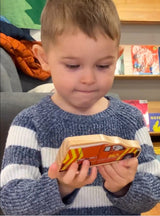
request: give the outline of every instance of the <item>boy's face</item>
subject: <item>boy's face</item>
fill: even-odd
[[[52,79],[56,89],[56,93],[54,94],[52,99],[63,109],[70,112],[77,113],[82,113],[95,107],[101,104],[100,102],[102,98],[110,89],[112,85],[114,77],[114,73],[117,59],[119,55],[119,49],[116,42],[100,33],[96,33],[96,40],[87,36],[82,31],[78,30],[75,32],[66,32],[59,36],[54,44],[50,45],[49,50],[46,55],[47,63],[47,69],[51,70]]]

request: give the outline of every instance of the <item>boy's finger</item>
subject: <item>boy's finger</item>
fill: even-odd
[[[94,183],[92,182],[96,179],[97,175],[97,167],[92,167],[91,170],[90,177],[89,175],[87,183],[89,184]]]
[[[119,164],[126,167],[137,166],[138,164],[138,160],[135,156],[134,158],[126,159],[119,162]]]
[[[82,164],[81,168],[79,172],[79,178],[78,176],[79,181],[84,181],[88,175],[90,164],[91,163],[87,160],[84,160]]]
[[[107,178],[107,174],[104,169],[104,166],[100,165],[102,166],[98,166],[98,170],[102,177],[105,179]]]
[[[53,163],[49,168],[48,172],[48,176],[52,179],[53,179],[57,178],[58,174],[58,167],[56,163]]]
[[[78,169],[78,165],[75,161],[74,163],[72,163],[68,170],[68,172],[67,170],[64,176],[63,175],[63,180],[64,182],[68,182],[69,180],[69,182],[73,180],[77,173]]]

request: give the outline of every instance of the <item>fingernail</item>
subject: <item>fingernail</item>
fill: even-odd
[[[87,160],[83,160],[85,161],[83,162],[85,165],[89,165],[91,163]]]

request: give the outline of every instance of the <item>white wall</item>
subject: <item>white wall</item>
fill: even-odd
[[[160,101],[160,79],[158,80],[115,80],[112,88],[111,92],[116,93],[120,96],[121,99],[141,99],[151,101]]]
[[[151,101],[155,100],[160,101],[160,78],[159,80],[155,80],[149,79],[151,80],[115,80],[112,90],[112,92],[119,94],[119,95],[121,99],[146,99],[150,101]],[[151,25],[144,24],[146,25],[139,24],[141,25],[133,24],[122,24],[121,31],[122,29],[121,44],[160,44],[160,24],[154,25],[149,24]]]
[[[122,24],[121,27],[121,33],[122,31],[121,40],[121,44],[160,44],[160,24],[154,25],[150,24],[146,25],[148,24],[141,25],[143,24]]]

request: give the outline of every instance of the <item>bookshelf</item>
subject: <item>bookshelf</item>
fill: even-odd
[[[117,8],[120,18],[122,25],[122,44],[151,44],[155,43],[155,44],[159,43],[159,36],[160,30],[159,32],[160,26],[160,1],[158,0],[117,0],[113,0]],[[156,90],[156,86],[160,86],[158,83],[160,79],[160,75],[153,76],[147,75],[115,75],[115,81],[116,83],[114,87],[115,92],[119,92],[121,97],[127,99],[141,99],[138,97],[145,99],[150,98],[148,99],[154,100],[155,99],[159,101],[149,101],[148,106],[149,112],[160,112],[160,101],[160,97],[157,92],[159,87]],[[154,148],[160,148],[160,133],[154,132],[149,132],[154,146]],[[160,202],[151,210],[147,212],[140,214],[143,215],[160,215]],[[142,85],[146,87],[143,90],[144,93],[139,96],[138,91],[142,93]],[[147,87],[151,85],[151,92],[146,91]],[[128,91],[122,90],[124,86],[129,88],[125,89]],[[137,79],[136,88],[134,84]],[[126,81],[128,85],[126,86]]]
[[[160,80],[160,75],[115,75],[115,79],[118,80],[158,80],[156,79]]]
[[[118,79],[131,79],[135,80],[142,79],[146,80],[147,78],[148,80],[155,79],[160,79],[160,44],[155,45],[155,44],[146,45],[144,44],[139,45],[134,44],[126,45],[121,44],[119,45],[123,48],[123,52],[122,54],[119,58],[117,62],[115,73],[115,78]]]
[[[158,0],[135,0],[113,0],[117,8],[120,18],[120,20],[124,23],[139,23],[143,24],[146,23],[155,24],[160,23],[160,1]]]
[[[133,44],[131,45],[137,44],[141,45],[146,44],[146,45],[157,44],[160,48],[158,36],[160,32],[158,29],[160,29],[160,0],[140,0],[142,1],[136,0],[113,0],[116,6],[122,25],[122,37],[121,44],[124,44],[124,47]],[[160,81],[160,74],[156,75],[132,75],[130,70],[129,74],[123,74],[121,75],[115,74],[115,79],[116,83],[114,87],[115,91],[120,92],[120,98],[122,94],[122,99],[142,99],[151,100],[153,94],[153,98],[159,101],[149,101],[148,108],[150,113],[160,113],[160,97],[158,92],[160,88],[159,85]],[[154,145],[160,147],[160,132],[150,132],[151,137]],[[125,54],[128,58],[126,63],[128,67],[128,59],[131,60],[130,51],[127,47]],[[123,91],[121,87],[127,88],[127,92],[134,92],[131,97]],[[128,87],[134,88],[134,84],[136,84],[134,89],[128,89]],[[142,91],[144,92],[143,97],[140,96]],[[147,89],[151,88],[149,95]],[[136,95],[138,86],[139,94]],[[149,40],[145,41],[147,37]],[[126,83],[130,83],[127,86]],[[143,83],[143,88],[141,87]]]
[[[160,148],[160,132],[150,132],[150,134],[154,147],[156,153],[156,151],[158,152]],[[160,113],[160,101],[149,101],[148,104],[148,112],[151,113]],[[160,215],[160,203],[158,203],[154,208],[147,212],[140,214],[143,215]]]
[[[158,28],[159,27],[160,21],[160,1],[158,0],[151,0],[153,1],[147,0],[140,0],[142,1],[136,0],[113,0],[116,6],[122,25],[124,25],[128,24],[134,26],[136,23],[140,26],[149,24],[150,26],[155,24]],[[126,74],[122,75],[115,75],[115,79],[120,80],[124,79],[125,80],[138,80],[142,79],[147,80],[160,80],[160,75],[139,75]],[[155,44],[152,42],[150,42],[150,44]],[[145,36],[145,30],[142,34],[144,33]],[[145,43],[140,43],[143,44],[147,44]],[[152,31],[151,28],[150,31]]]

